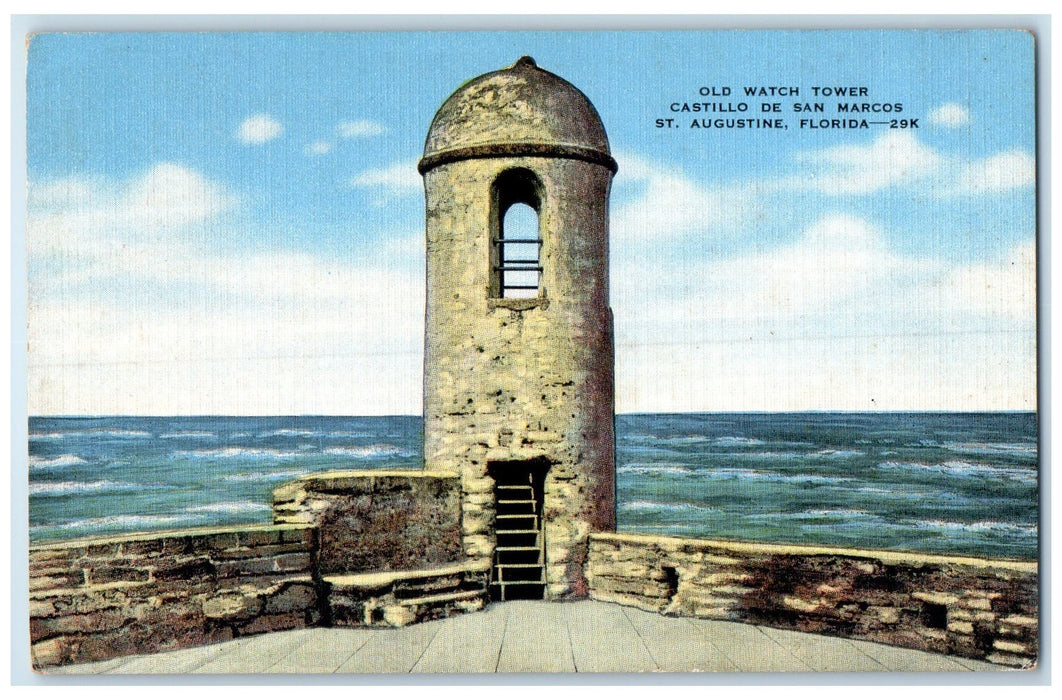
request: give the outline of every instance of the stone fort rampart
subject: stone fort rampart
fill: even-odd
[[[461,552],[460,477],[446,472],[360,471],[312,475],[275,490],[273,525],[146,533],[36,545],[30,549],[30,606],[32,653],[35,668],[212,643],[259,633],[316,626],[397,626],[481,608],[488,603],[489,558],[466,558]],[[585,572],[590,597],[665,614],[727,620],[856,638],[1023,667],[1035,665],[1038,652],[1038,583],[1036,563],[883,551],[715,541],[648,535],[601,533],[592,535]]]

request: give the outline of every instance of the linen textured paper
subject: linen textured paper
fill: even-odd
[[[835,30],[700,31],[43,33],[29,37],[27,91],[30,626],[33,669],[43,673],[210,673],[998,671],[1034,668],[1039,654],[1035,35],[1013,30]]]

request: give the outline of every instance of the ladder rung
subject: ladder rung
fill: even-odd
[[[495,548],[497,552],[498,551],[537,551],[541,548],[537,546],[500,546]]]
[[[515,535],[538,534],[540,531],[536,529],[516,529],[508,530],[496,529],[495,531],[496,535]]]
[[[519,564],[507,564],[499,563],[495,566],[500,569],[515,568],[541,568],[543,564],[539,563]]]
[[[538,514],[531,513],[526,514],[497,514],[496,518],[502,519],[503,518],[507,519],[516,518],[536,518]]]

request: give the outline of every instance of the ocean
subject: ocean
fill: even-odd
[[[617,530],[765,542],[781,542],[1032,559],[1038,556],[1038,461],[1036,415],[1032,413],[747,413],[617,415]],[[422,464],[422,425],[420,417],[32,417],[29,421],[30,542],[151,530],[271,522],[271,490],[301,475],[339,469],[420,468]]]

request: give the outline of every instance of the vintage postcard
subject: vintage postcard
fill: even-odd
[[[1032,669],[1039,664],[1036,39],[1027,30],[830,30],[36,33],[27,38],[29,631],[32,668],[39,674],[833,672],[931,671],[973,674]]]

